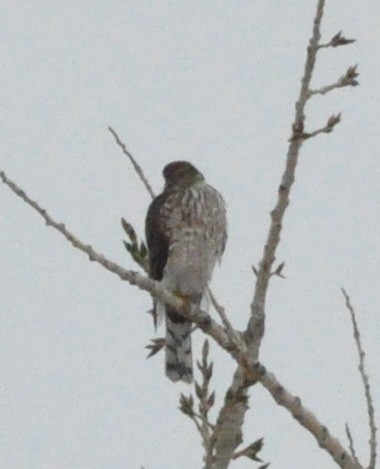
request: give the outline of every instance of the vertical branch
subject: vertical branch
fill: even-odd
[[[308,134],[304,130],[306,104],[313,94],[310,89],[310,85],[316,61],[318,50],[322,48],[320,44],[321,34],[321,23],[324,10],[325,0],[318,0],[313,25],[312,35],[307,48],[307,55],[299,95],[295,105],[295,114],[292,126],[292,132],[287,153],[285,168],[278,190],[277,202],[271,213],[271,221],[262,258],[259,264],[259,268],[255,271],[257,278],[251,306],[251,314],[244,334],[248,350],[246,356],[246,364],[240,362],[226,397],[225,404],[219,414],[216,431],[216,469],[222,469],[227,468],[235,450],[240,441],[242,427],[247,407],[247,391],[248,387],[255,384],[255,380],[247,381],[244,368],[249,369],[258,361],[260,348],[265,330],[265,306],[270,277],[282,270],[280,266],[272,273],[276,251],[279,244],[284,216],[289,203],[289,195],[295,179],[295,173],[300,151],[304,141],[323,133],[330,133],[340,121],[340,114],[330,117],[325,126]],[[322,47],[334,47],[351,43],[354,40],[348,40],[339,33],[327,44]],[[344,86],[354,86],[354,80],[357,75],[355,68],[350,71],[350,75],[356,75]],[[328,91],[338,88],[335,84]],[[245,399],[242,407],[242,395]]]
[[[195,381],[194,385],[195,389],[195,394],[199,401],[198,409],[199,413],[194,410],[194,399],[192,395],[188,397],[181,394],[180,401],[180,410],[193,421],[201,437],[204,450],[204,455],[203,459],[205,463],[203,469],[213,469],[213,449],[214,441],[212,437],[214,426],[210,421],[209,417],[209,413],[215,402],[215,392],[209,393],[209,387],[213,372],[213,362],[209,362],[209,342],[206,338],[202,350],[202,361],[197,361],[197,366],[201,374],[201,383]]]
[[[210,422],[209,413],[215,402],[215,390],[211,394],[209,389],[213,371],[213,362],[209,362],[209,341],[205,339],[202,350],[202,361],[197,361],[197,366],[201,374],[202,379],[200,385],[196,380],[194,384],[196,395],[199,400],[199,404],[198,406],[201,425],[201,432],[205,454],[204,458],[205,464],[204,469],[211,469],[212,467],[213,442],[211,438],[212,431],[214,427]]]
[[[350,452],[352,457],[355,462],[359,464],[359,461],[357,457],[355,449],[354,444],[353,438],[349,427],[347,423],[346,423],[345,427],[346,433],[348,439]]]
[[[359,328],[357,323],[356,316],[349,297],[345,290],[342,287],[341,290],[345,299],[346,305],[351,317],[355,341],[359,358],[359,366],[358,366],[361,378],[363,383],[367,407],[369,421],[370,437],[369,443],[370,449],[370,463],[368,469],[375,469],[376,461],[376,449],[377,445],[376,434],[377,429],[376,427],[373,402],[368,375],[366,374],[364,358],[365,358],[365,353],[362,346]]]
[[[247,389],[244,385],[245,381],[244,376],[244,370],[239,366],[234,375],[233,381],[226,394],[224,404],[219,412],[214,433],[215,445],[215,463],[212,469],[227,469],[234,454],[235,450],[243,441],[242,428],[244,421],[245,414],[248,409],[248,402]]]
[[[259,351],[265,328],[265,302],[271,271],[275,258],[275,252],[280,240],[280,236],[284,214],[289,202],[289,193],[293,182],[300,149],[304,138],[295,138],[302,135],[303,131],[305,118],[304,111],[309,96],[308,91],[315,63],[320,37],[320,27],[325,0],[318,0],[317,9],[315,17],[312,37],[309,44],[300,93],[296,105],[296,113],[292,127],[293,133],[288,150],[285,169],[279,189],[277,203],[271,214],[272,219],[262,259],[259,265],[254,295],[251,305],[251,315],[245,332],[248,348],[248,359],[251,365],[258,360]],[[219,414],[215,435],[216,439],[216,469],[223,469],[227,468],[235,450],[241,441],[241,430],[248,405],[247,391],[243,369],[239,364],[225,399],[225,403]]]
[[[304,140],[304,126],[305,116],[304,112],[307,101],[310,97],[309,89],[319,47],[318,46],[321,37],[320,28],[325,0],[318,0],[316,14],[314,20],[313,33],[307,51],[307,56],[299,96],[295,106],[296,110],[292,127],[293,131],[287,154],[285,170],[278,191],[277,203],[271,214],[271,223],[262,259],[259,264],[254,295],[251,305],[251,316],[249,320],[246,333],[250,355],[249,359],[252,363],[258,359],[260,346],[265,330],[265,302],[272,266],[275,260],[275,252],[280,241],[280,237],[284,215],[289,202],[289,194],[295,179],[295,172],[300,150]]]

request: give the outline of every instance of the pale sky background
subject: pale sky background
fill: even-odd
[[[30,1],[2,1],[0,7],[0,100],[1,136],[0,168],[85,242],[125,267],[136,269],[124,251],[119,217],[124,216],[142,233],[149,196],[106,128],[113,125],[147,173],[156,193],[162,188],[161,168],[172,159],[190,159],[225,196],[229,217],[229,239],[223,263],[214,275],[213,288],[237,327],[246,327],[253,288],[251,265],[260,259],[281,173],[316,1],[241,0],[235,1],[134,0]],[[172,385],[163,374],[163,355],[146,360],[144,347],[155,334],[148,311],[151,298],[85,258],[3,185],[0,189],[0,297],[0,467],[10,469],[128,469],[201,468],[201,442],[191,422],[177,410],[179,393],[191,391],[187,385]],[[357,310],[378,417],[380,413],[379,216],[380,3],[374,1],[328,0],[323,28],[326,41],[340,30],[359,41],[353,45],[321,52],[313,86],[333,83],[351,65],[359,62],[360,86],[313,99],[308,108],[307,130],[320,127],[332,113],[342,112],[343,121],[332,134],[318,137],[304,145],[277,260],[286,262],[286,280],[274,278],[269,291],[266,334],[261,353],[262,362],[346,444],[344,423],[350,424],[362,462],[368,463],[368,426],[350,321],[339,289],[343,285],[349,292]],[[336,468],[332,461],[315,442],[260,386],[254,387],[244,429],[246,444],[264,436],[263,460],[272,462],[273,469]],[[233,360],[213,345],[214,377],[218,408],[234,369]],[[240,469],[258,467],[248,460],[239,460],[231,466]],[[200,333],[194,339],[196,352],[202,342]]]

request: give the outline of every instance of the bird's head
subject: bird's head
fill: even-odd
[[[175,161],[165,166],[163,171],[163,175],[165,179],[165,188],[171,188],[175,186],[187,187],[197,183],[197,182],[204,181],[203,175],[190,163],[186,161]]]

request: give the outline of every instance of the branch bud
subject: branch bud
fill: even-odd
[[[356,86],[359,84],[357,80],[355,79],[359,76],[359,72],[358,74],[357,69],[358,65],[356,64],[355,66],[351,66],[347,69],[345,77],[351,86]]]
[[[327,122],[325,132],[327,133],[331,132],[336,125],[341,122],[341,113],[338,113],[340,114],[330,116],[330,117]]]
[[[355,39],[348,39],[343,36],[342,35],[342,31],[340,31],[335,35],[333,36],[330,42],[330,43],[332,47],[336,47],[350,44],[356,41]]]
[[[194,415],[194,409],[193,411],[194,401],[193,397],[190,393],[189,397],[187,397],[183,394],[181,392],[180,399],[180,406],[179,408],[184,414],[190,416],[188,417],[193,417]]]
[[[127,235],[132,243],[136,243],[137,239],[136,233],[132,225],[123,218],[121,218],[121,223],[124,230]]]
[[[257,440],[246,448],[244,451],[244,455],[250,459],[254,461],[262,462],[262,461],[257,455],[261,450],[263,447],[264,442],[263,438],[259,438],[261,439]]]

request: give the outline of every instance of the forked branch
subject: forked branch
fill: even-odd
[[[272,374],[267,372],[258,361],[261,343],[265,332],[265,305],[270,278],[275,275],[282,276],[282,265],[273,270],[277,248],[279,244],[284,216],[289,203],[289,195],[295,179],[295,173],[301,147],[305,141],[322,133],[330,133],[340,121],[340,114],[329,117],[325,126],[310,132],[305,132],[305,108],[309,99],[318,94],[325,94],[335,89],[358,84],[356,67],[350,67],[345,74],[334,83],[313,91],[310,86],[318,50],[350,44],[355,40],[346,38],[339,32],[328,43],[320,44],[320,30],[325,0],[318,0],[312,35],[307,51],[307,56],[287,153],[285,168],[278,191],[277,202],[271,213],[271,221],[262,258],[255,272],[256,280],[250,315],[244,337],[232,327],[222,307],[214,300],[214,304],[225,327],[221,327],[206,313],[196,306],[163,289],[160,284],[136,272],[121,267],[82,242],[61,223],[56,222],[52,217],[1,171],[0,178],[14,193],[41,215],[47,224],[57,230],[76,248],[87,254],[89,258],[119,277],[158,298],[192,321],[230,354],[239,363],[221,409],[215,426],[209,422],[207,412],[214,402],[214,396],[208,392],[208,381],[195,388],[202,405],[197,414],[193,408],[194,400],[183,397],[181,403],[183,410],[190,412],[203,439],[206,451],[206,468],[221,469],[227,468],[232,460],[242,456],[256,458],[256,449],[263,444],[261,439],[239,451],[235,450],[242,440],[242,427],[248,406],[248,388],[259,381],[278,403],[289,411],[295,419],[315,437],[319,445],[328,452],[342,469],[362,469],[354,453],[352,437],[348,430],[351,454],[343,447],[302,403],[299,398],[289,393]],[[365,389],[371,434],[370,443],[371,456],[369,469],[374,469],[376,460],[376,430],[373,406],[368,379],[364,367],[364,355],[354,312],[347,295],[343,290],[353,323],[355,339],[359,355],[359,368]],[[126,247],[134,259],[142,268],[146,269],[146,248],[138,240],[133,228],[124,220],[123,227],[129,238]],[[116,142],[128,158],[152,198],[154,193],[142,169],[115,131],[108,127]],[[151,356],[164,346],[161,338],[148,347]],[[209,375],[205,366],[203,379]],[[203,355],[207,352],[205,344]]]
[[[295,105],[295,112],[283,176],[278,189],[277,202],[271,213],[271,221],[262,258],[258,267],[254,269],[256,280],[250,315],[245,334],[248,351],[247,355],[248,369],[252,370],[259,358],[260,348],[265,331],[265,306],[269,282],[272,275],[276,252],[280,239],[285,212],[289,204],[289,197],[295,178],[295,174],[301,147],[305,141],[322,133],[330,133],[341,120],[340,114],[330,117],[324,127],[309,133],[305,132],[305,112],[306,104],[313,95],[310,89],[311,82],[318,52],[321,48],[342,46],[354,42],[343,37],[341,33],[336,34],[327,45],[320,45],[321,33],[321,23],[324,10],[325,0],[318,0],[312,34],[307,51],[307,55],[299,95]],[[228,392],[231,398],[228,405],[223,406],[219,414],[219,429],[224,439],[223,422],[228,426],[230,455],[226,453],[225,445],[216,445],[217,450],[220,449],[221,453],[216,455],[217,461],[224,461],[224,464],[216,465],[216,469],[223,469],[229,466],[226,460],[233,458],[233,452],[236,447],[233,442],[239,441],[245,413],[247,408],[232,404],[238,404],[242,396],[247,400],[247,389],[255,383],[254,379],[247,382],[244,367],[239,365]],[[350,83],[353,87],[355,78],[356,68],[350,71]],[[347,461],[355,463],[347,452]],[[354,467],[345,465],[340,467]]]

